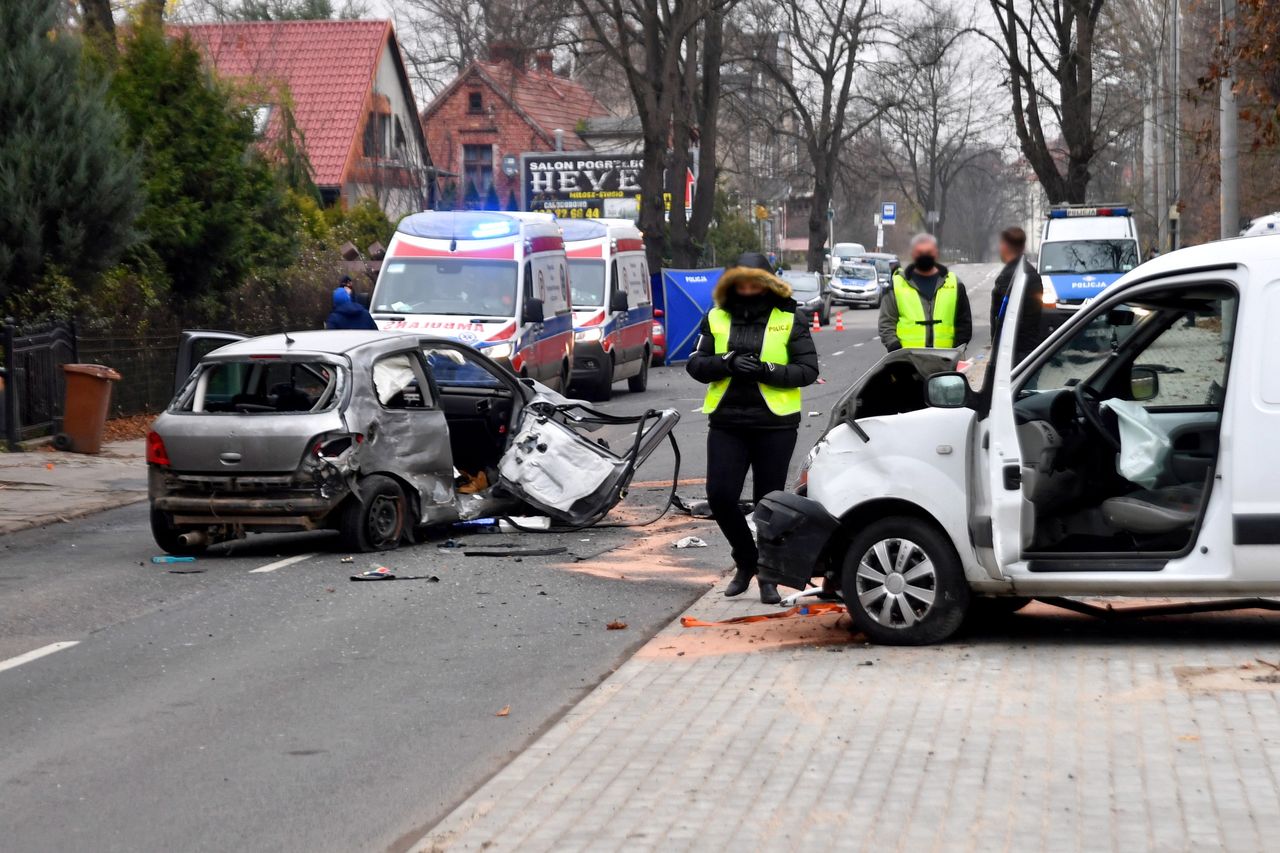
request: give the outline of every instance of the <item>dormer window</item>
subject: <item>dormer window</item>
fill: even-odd
[[[475,114],[481,114],[484,112],[482,91],[472,91],[468,93],[468,113]]]

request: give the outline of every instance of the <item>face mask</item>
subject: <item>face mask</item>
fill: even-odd
[[[922,272],[928,273],[936,266],[936,259],[933,255],[927,254],[923,254],[915,258],[915,267]]]

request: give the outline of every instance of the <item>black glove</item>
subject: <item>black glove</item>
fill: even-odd
[[[756,378],[762,372],[763,368],[758,356],[754,353],[744,353],[736,356],[730,363],[730,372],[732,376],[742,378]]]

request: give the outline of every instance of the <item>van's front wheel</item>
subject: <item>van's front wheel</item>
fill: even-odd
[[[842,592],[856,631],[866,634],[873,642],[892,645],[923,645],[943,641],[952,635],[962,624],[971,598],[958,555],[943,533],[925,521],[907,516],[885,518],[871,524],[853,538],[845,558],[842,575]]]

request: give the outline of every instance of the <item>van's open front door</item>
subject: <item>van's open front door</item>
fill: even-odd
[[[197,364],[212,351],[230,343],[245,340],[248,336],[232,332],[203,330],[184,330],[180,336],[175,367],[174,390],[175,395],[180,392]]]
[[[994,345],[981,396],[990,405],[975,434],[976,447],[974,476],[973,534],[979,555],[992,577],[1005,578],[1007,567],[1021,558],[1025,530],[1031,530],[1024,522],[1024,503],[1021,486],[1021,457],[1014,416],[1012,378],[1014,364],[1017,322],[1025,288],[1025,267],[1020,263],[1012,281],[998,329],[992,329]]]

